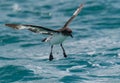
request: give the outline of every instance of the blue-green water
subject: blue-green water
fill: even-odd
[[[60,0],[5,0],[0,0],[0,83],[58,83],[120,83],[120,5],[120,1],[118,0]],[[55,46],[54,51],[54,55],[55,59],[53,61],[49,61],[48,58],[50,50],[50,45],[40,41],[46,36],[29,32],[29,31],[25,30],[17,31],[19,30],[14,30],[3,25],[6,23],[11,23],[30,24],[39,25],[54,29],[61,28],[81,3],[84,3],[84,7],[80,14],[79,14],[69,26],[73,31],[74,38],[69,38],[64,42],[64,46],[68,55],[68,58],[64,58],[61,52],[63,52],[59,46]]]

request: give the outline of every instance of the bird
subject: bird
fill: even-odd
[[[46,38],[42,39],[42,42],[49,42],[51,46],[51,50],[49,56],[49,61],[52,61],[54,59],[53,54],[53,49],[54,45],[55,45],[59,44],[62,49],[64,57],[66,58],[67,56],[66,52],[63,46],[63,41],[66,40],[67,37],[72,37],[73,39],[72,31],[68,26],[73,19],[77,16],[83,7],[83,4],[80,4],[80,5],[73,14],[64,25],[63,27],[57,30],[55,30],[41,26],[33,25],[29,24],[31,25],[27,24],[20,24],[6,23],[5,26],[10,27],[14,29],[19,29],[17,30],[25,29],[29,30],[35,33],[43,34],[50,35]]]

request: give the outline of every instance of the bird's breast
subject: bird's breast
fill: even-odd
[[[56,44],[61,44],[67,37],[67,36],[60,34],[54,34],[49,42],[51,42],[49,43],[53,45]]]

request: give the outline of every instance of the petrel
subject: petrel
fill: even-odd
[[[26,29],[31,31],[35,33],[46,34],[47,35],[51,35],[48,37],[43,39],[42,42],[49,42],[51,45],[51,49],[49,57],[49,60],[52,61],[54,59],[52,51],[53,50],[53,46],[57,44],[60,44],[61,48],[62,48],[64,57],[67,57],[67,55],[64,48],[62,43],[63,43],[64,40],[68,37],[73,37],[72,34],[72,30],[69,28],[68,27],[69,23],[76,17],[83,7],[83,4],[81,4],[73,14],[71,18],[65,23],[63,27],[57,30],[50,29],[45,27],[33,25],[21,24],[5,24],[6,26],[16,29],[21,30],[22,29]]]

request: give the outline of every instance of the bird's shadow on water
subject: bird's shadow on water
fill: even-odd
[[[7,66],[0,67],[0,83],[8,83],[18,81],[26,81],[39,80],[43,78],[39,76],[36,75],[36,73],[35,75],[33,71],[28,69],[23,66],[9,65],[5,65]]]

